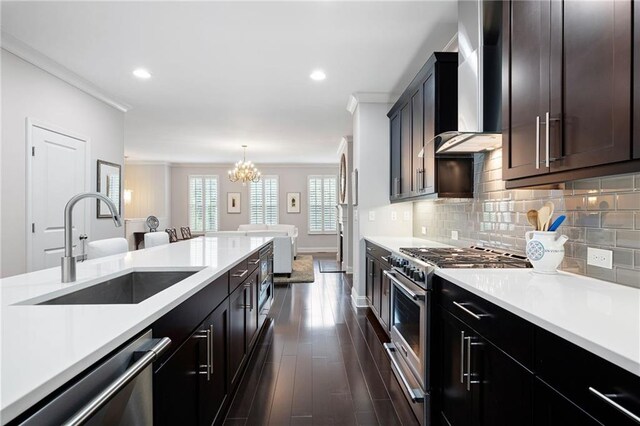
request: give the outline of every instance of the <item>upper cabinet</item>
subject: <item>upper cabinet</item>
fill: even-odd
[[[623,169],[613,169],[612,165],[632,159],[632,71],[633,9],[630,1],[563,2],[534,0],[530,1],[512,1],[503,11],[503,179],[517,181],[506,183],[511,187],[560,182],[574,178],[630,171]],[[630,163],[622,167],[630,168]]]
[[[473,159],[469,156],[438,157],[435,153],[435,145],[433,139],[441,132],[457,130],[457,53],[437,52],[431,56],[392,108],[388,114],[390,121],[390,201],[395,202],[426,196],[455,197],[473,197]]]
[[[634,159],[640,159],[640,42],[634,42],[634,88],[633,103],[634,107],[633,138],[634,142],[633,149],[633,155]],[[634,0],[634,40],[640,40],[640,3],[638,0]]]

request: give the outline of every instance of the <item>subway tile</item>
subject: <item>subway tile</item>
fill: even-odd
[[[585,227],[596,228],[600,227],[600,213],[593,213],[575,212],[573,216],[574,224],[576,226],[581,226]]]
[[[627,229],[633,229],[634,225],[634,212],[621,212],[617,211],[615,212],[605,212],[601,214],[602,226],[604,228]]]
[[[597,194],[600,190],[600,180],[596,179],[586,180],[574,181],[573,184],[574,194]]]
[[[636,212],[634,213],[635,219],[635,229],[640,229],[640,212]]]
[[[613,195],[588,195],[587,198],[587,210],[613,210],[615,207],[615,199]]]
[[[615,281],[615,270],[613,269],[602,268],[587,264],[586,275],[591,277],[605,280],[610,281]]]
[[[640,269],[640,250],[636,250],[635,252],[634,250],[634,266],[636,269]]]
[[[611,246],[615,245],[616,231],[612,230],[602,229],[587,229],[587,235],[586,240],[588,244],[602,245]]]
[[[634,263],[634,251],[632,250],[615,248],[613,251],[613,265],[616,266],[633,267]]]
[[[601,188],[602,192],[613,192],[628,191],[632,191],[634,187],[634,175],[624,175],[610,178],[603,178],[601,181]]]
[[[564,201],[566,211],[578,210],[582,210],[580,211],[586,210],[586,196],[573,196],[571,197],[566,197]]]
[[[616,268],[616,276],[615,281],[618,283],[634,287],[640,288],[640,271],[631,269],[623,268]]]
[[[617,210],[640,210],[640,192],[635,192],[637,193],[633,193],[617,194]]]
[[[640,190],[640,174],[639,174],[635,176],[635,188],[636,190]]]
[[[582,242],[582,243],[586,242],[586,229],[577,227],[568,227],[564,228],[561,225],[560,232],[568,237],[569,237],[570,241],[575,242]]]
[[[640,231],[616,230],[616,247],[624,247],[631,248],[640,249]]]

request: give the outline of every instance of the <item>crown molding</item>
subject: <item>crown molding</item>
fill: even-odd
[[[352,136],[344,136],[341,140],[337,150],[338,157],[344,151],[349,143],[352,143]]]
[[[1,31],[1,48],[12,54],[37,67],[106,104],[123,112],[129,111],[131,106],[112,97],[95,85],[74,72],[6,32]]]
[[[393,93],[365,92],[355,92],[349,96],[346,109],[352,114],[354,113],[356,109],[358,104],[363,103],[382,103],[393,104],[399,97],[399,95]]]
[[[141,160],[131,160],[125,159],[125,165],[142,166],[166,166],[170,167],[173,165],[169,162],[163,161]]]
[[[255,163],[259,170],[265,169],[278,168],[338,168],[338,162],[335,163]],[[228,169],[233,166],[234,162],[224,163],[169,163],[170,167],[181,168],[223,168]]]

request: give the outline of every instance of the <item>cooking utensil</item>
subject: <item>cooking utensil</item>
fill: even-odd
[[[534,230],[538,230],[538,211],[533,209],[527,212],[527,219],[530,225],[531,224],[534,228]]]
[[[549,207],[550,210],[547,222],[546,223],[544,229],[547,232],[552,219],[555,207],[553,203],[554,202],[547,202],[546,201],[545,206]]]
[[[538,210],[538,230],[542,231],[546,231],[547,229],[549,218],[550,220],[551,209],[549,205],[545,204],[543,207]]]
[[[549,226],[548,231],[552,232],[557,230],[562,223],[566,218],[566,216],[565,215],[561,215],[557,217],[555,221]]]

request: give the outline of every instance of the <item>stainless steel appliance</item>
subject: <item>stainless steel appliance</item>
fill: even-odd
[[[401,255],[392,255],[390,261],[393,269],[384,272],[391,282],[391,342],[384,345],[390,358],[393,371],[402,385],[404,393],[421,424],[430,418],[431,392],[431,352],[432,342],[431,323],[433,276],[436,267],[445,268],[530,268],[531,264],[522,256],[479,247],[469,248],[400,248]]]
[[[266,320],[268,314],[273,300],[274,294],[272,245],[270,245],[260,250],[260,270],[258,286],[258,329],[260,329]]]
[[[149,426],[153,424],[153,409],[152,364],[168,347],[172,341],[168,338],[154,339],[150,330],[87,373],[25,420],[20,424],[37,426],[58,425],[72,426],[79,425],[142,425]]]

